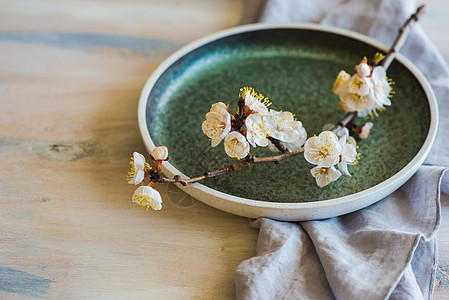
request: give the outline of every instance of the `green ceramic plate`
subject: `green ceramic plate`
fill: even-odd
[[[149,151],[159,145],[167,145],[171,159],[164,166],[167,175],[197,176],[208,170],[213,170],[235,162],[225,154],[223,143],[213,149],[200,127],[212,103],[220,101],[236,106],[240,87],[250,86],[274,102],[271,108],[291,111],[301,120],[309,135],[320,133],[324,123],[336,123],[345,114],[337,110],[339,99],[331,91],[334,80],[341,69],[353,74],[353,68],[364,56],[371,57],[378,51],[386,52],[386,48],[369,38],[352,32],[312,25],[263,25],[259,24],[239,27],[209,36],[185,47],[168,58],[152,75],[143,90],[139,107],[139,123],[144,141]],[[277,164],[256,165],[183,188],[189,193],[204,202],[223,210],[249,217],[265,216],[286,220],[299,220],[329,217],[356,210],[381,199],[399,187],[415,172],[426,156],[434,139],[437,126],[437,106],[432,90],[425,79],[410,62],[400,56],[389,67],[388,74],[395,82],[393,104],[376,119],[369,138],[359,143],[360,163],[348,168],[353,177],[345,176],[324,188],[319,188],[310,174],[311,165],[301,155]],[[259,147],[250,151],[257,156],[273,155],[268,149]],[[360,118],[359,123],[367,122]]]

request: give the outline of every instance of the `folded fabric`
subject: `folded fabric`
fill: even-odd
[[[257,256],[241,263],[237,268],[235,274],[237,299],[335,299],[384,299],[389,297],[407,299],[430,299],[432,291],[436,264],[436,243],[435,234],[440,222],[439,185],[445,168],[424,166],[399,191],[366,209],[343,216],[324,220],[295,223],[281,222],[263,218],[251,222],[252,226],[260,229],[257,250]]]
[[[449,142],[444,135],[449,129],[449,118],[440,118],[440,125],[436,141],[425,163],[406,184],[394,193],[372,206],[344,216],[324,220],[294,223],[280,222],[263,218],[252,221],[250,225],[260,230],[256,256],[239,264],[235,274],[237,299],[430,299],[432,294],[437,254],[435,235],[440,222],[440,185],[443,192],[448,192],[449,176],[442,176],[449,165]],[[259,15],[261,21],[278,23],[299,22],[316,22],[329,26],[336,26],[354,30],[373,37],[386,45],[391,45],[398,29],[416,8],[416,1],[360,0],[285,1],[279,0],[258,1],[251,0],[253,16]],[[431,84],[436,94],[441,117],[449,114],[449,69],[439,53],[425,35],[419,25],[415,25],[401,51],[407,57],[421,70]],[[247,16],[246,21],[252,22]]]

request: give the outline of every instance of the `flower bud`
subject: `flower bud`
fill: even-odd
[[[159,192],[153,188],[149,186],[140,186],[134,193],[132,197],[132,201],[147,209],[151,208],[154,210],[160,210],[162,207],[162,199]]]
[[[361,139],[366,139],[369,135],[370,131],[373,126],[373,123],[369,122],[365,124],[361,127],[359,134],[358,133],[358,137]]]
[[[240,99],[245,99],[248,89],[247,87],[243,87],[245,88],[241,88],[239,92],[239,95]]]
[[[166,161],[168,158],[168,151],[167,147],[163,146],[159,146],[159,147],[154,148],[152,152],[151,153],[152,158],[157,161]]]
[[[360,77],[366,77],[370,75],[371,74],[371,70],[370,68],[367,64],[362,62],[363,63],[361,63],[355,67],[356,72],[357,72]]]

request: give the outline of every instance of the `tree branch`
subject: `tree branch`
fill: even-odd
[[[234,117],[235,119],[234,129],[240,131],[244,124],[243,120],[245,103],[245,98],[246,94],[245,93],[244,94],[245,90],[241,90],[239,94],[238,109],[238,111],[236,112]]]
[[[280,141],[279,140],[272,137],[267,137],[268,140],[274,144],[279,151],[281,151],[281,153],[286,153],[290,151],[288,148],[286,148],[284,144]]]
[[[395,57],[399,50],[404,44],[412,25],[419,20],[419,19],[424,13],[425,4],[421,4],[423,5],[419,6],[414,14],[410,16],[408,20],[401,26],[394,42],[386,56],[379,64],[380,65],[387,69]]]
[[[183,179],[178,175],[174,176],[174,178],[168,178],[164,177],[160,174],[152,174],[152,178],[157,182],[174,183],[179,183],[185,186],[188,184],[198,182],[207,178],[211,178],[235,171],[241,168],[247,167],[253,164],[274,162],[272,163],[278,163],[285,159],[304,152],[304,147],[299,148],[292,151],[286,148],[279,140],[269,137],[267,138],[283,153],[279,155],[268,157],[255,157],[250,154],[242,161],[213,171],[207,172],[200,176],[194,177],[187,179]],[[416,12],[402,25],[391,48],[384,58],[379,64],[380,65],[387,69],[404,43],[412,25],[421,17],[424,12],[424,4],[417,8]],[[235,129],[238,130],[243,126],[243,112],[245,104],[243,94],[241,91],[238,104],[239,109],[235,116]],[[357,111],[348,112],[331,130],[334,133],[340,129],[345,127],[355,119],[357,115]]]
[[[249,166],[253,164],[266,163],[272,162],[277,163],[285,159],[296,155],[304,152],[304,147],[302,147],[292,151],[288,150],[284,153],[276,156],[266,157],[255,157],[250,154],[245,158],[245,160],[210,172],[206,172],[206,173],[200,176],[194,177],[187,179],[181,179],[179,175],[175,176],[173,179],[169,178],[162,177],[158,182],[174,183],[181,183],[184,187],[188,184],[200,181],[205,179],[214,177],[237,170],[241,168]]]

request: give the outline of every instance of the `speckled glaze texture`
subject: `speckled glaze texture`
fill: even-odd
[[[205,45],[181,58],[160,77],[149,95],[146,114],[149,133],[156,145],[167,145],[170,155],[170,164],[188,176],[197,176],[208,170],[213,170],[237,161],[226,156],[222,143],[213,149],[200,127],[212,103],[220,101],[231,104],[231,111],[237,105],[239,89],[244,86],[252,86],[257,91],[270,98],[273,103],[272,108],[292,111],[307,130],[309,136],[320,133],[323,124],[336,122],[345,114],[337,109],[339,98],[331,92],[333,83],[339,71],[343,69],[352,74],[354,65],[358,64],[364,56],[371,57],[379,50],[361,42],[330,33],[311,30],[287,29],[273,29],[244,33],[220,39]],[[359,142],[360,163],[356,166],[348,166],[352,177],[343,176],[337,181],[323,188],[319,188],[310,174],[311,165],[305,161],[302,155],[283,161],[279,165],[269,164],[254,165],[220,177],[205,180],[200,183],[216,190],[232,195],[255,200],[292,203],[326,200],[349,195],[373,187],[394,175],[411,161],[423,144],[430,126],[430,111],[424,90],[414,76],[399,63],[393,62],[387,74],[396,82],[391,106],[373,121],[374,126],[368,139]],[[267,156],[274,154],[267,149],[258,147],[251,150],[252,155]],[[358,118],[357,123],[365,123],[363,119]]]

